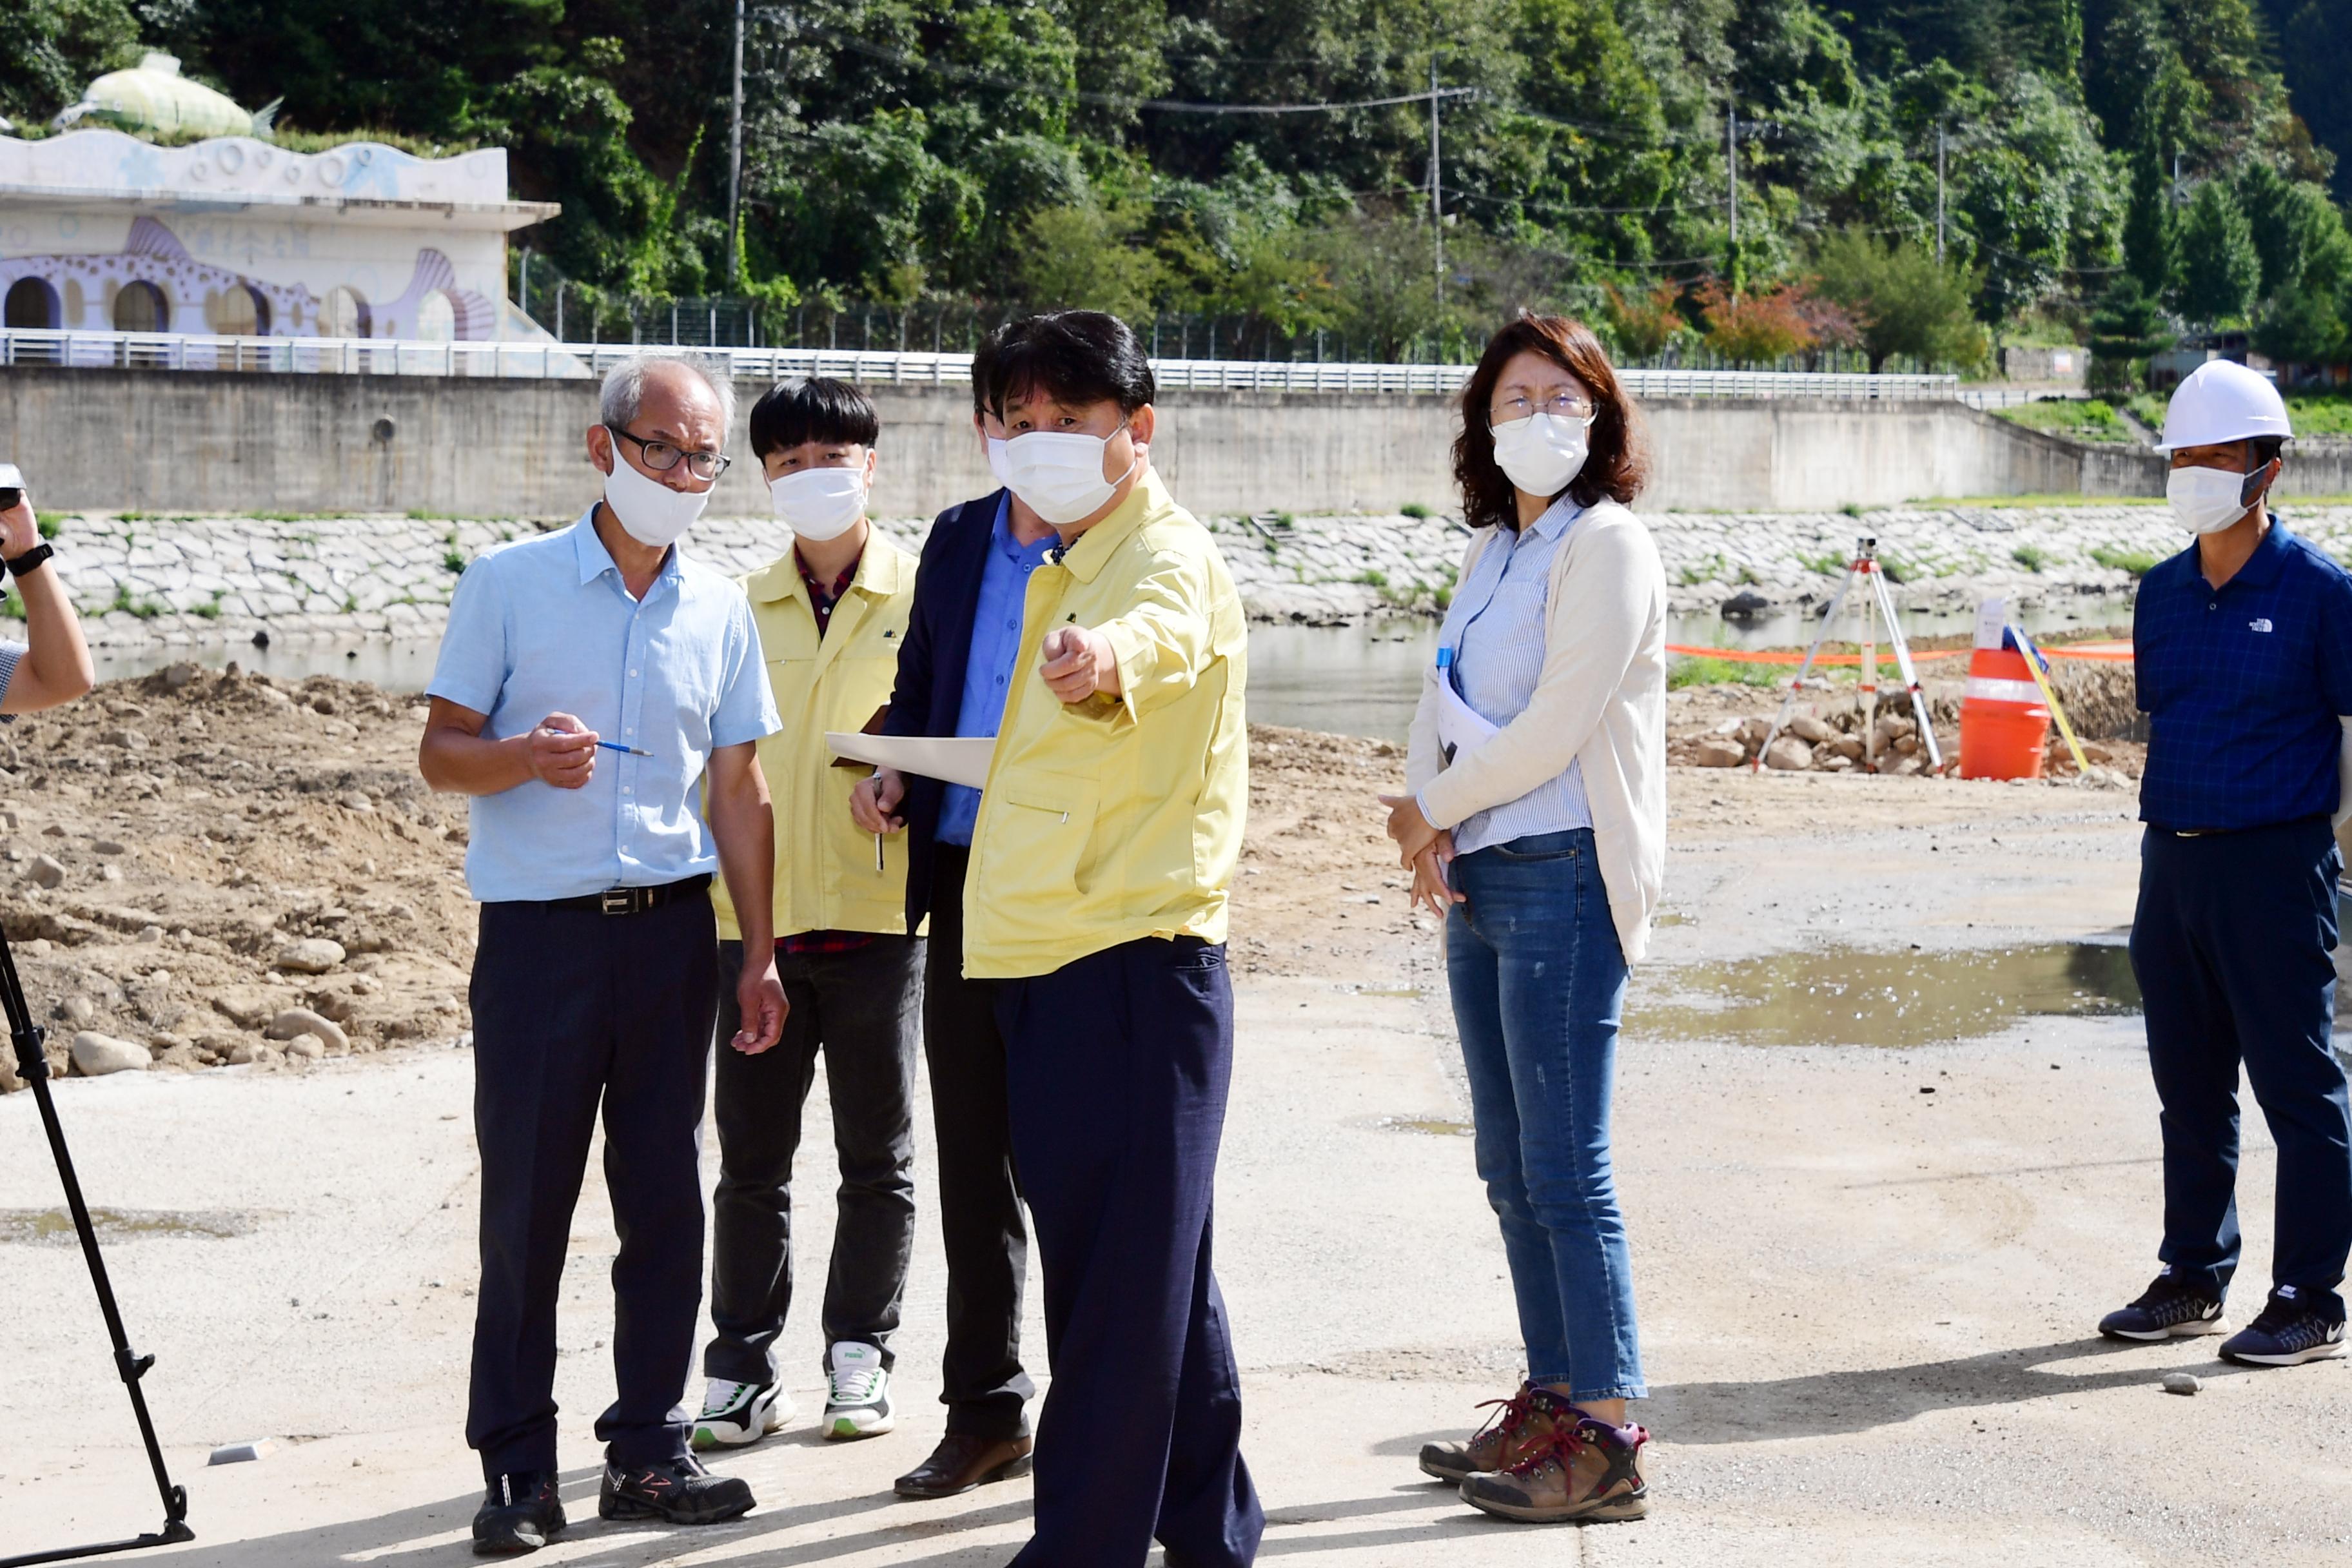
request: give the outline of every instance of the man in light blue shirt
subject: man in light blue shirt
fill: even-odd
[[[676,548],[722,471],[733,390],[692,359],[641,353],[608,375],[587,447],[605,496],[569,529],[486,553],[461,578],[434,677],[419,766],[429,785],[473,796],[467,879],[482,910],[473,979],[477,1132],[483,1169],[482,1263],[467,1426],[489,1485],[473,1528],[478,1552],[530,1552],[562,1531],[552,1386],[558,1293],[574,1205],[602,1102],[606,1181],[620,1237],[614,1350],[618,1396],[595,1425],[607,1454],[598,1511],[604,1518],[713,1523],[753,1506],[748,1485],[703,1471],[689,1452],[690,1413],[681,1405],[699,1309],[704,1224],[698,1145],[717,997],[717,938],[708,889],[714,870],[725,874],[750,952],[772,953],[772,821],[754,742],[780,727],[743,590]],[[785,1005],[772,960],[743,966],[735,1049],[757,1054],[779,1038]]]

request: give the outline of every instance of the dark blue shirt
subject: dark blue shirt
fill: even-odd
[[[955,733],[961,738],[996,735],[1019,652],[1029,577],[1059,541],[1052,534],[1024,546],[1012,534],[1008,499],[1000,500],[980,584]],[[936,837],[940,843],[971,846],[982,792],[963,785],[949,785],[943,795]]]
[[[2141,819],[2174,830],[2239,830],[2331,815],[2339,800],[2340,715],[2352,715],[2352,575],[2318,548],[2293,535],[2276,517],[2246,564],[2217,591],[2205,582],[2196,544],[2151,569],[2141,584],[2134,616],[2137,706],[2150,715],[2150,742],[2141,792]]]

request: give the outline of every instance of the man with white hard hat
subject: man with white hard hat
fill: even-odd
[[[2332,826],[2345,813],[2352,716],[2352,574],[2288,530],[2265,506],[2290,430],[2285,405],[2270,380],[2241,364],[2214,360],[2186,377],[2170,402],[2159,450],[2169,455],[2168,503],[2193,543],[2146,574],[2134,612],[2137,700],[2151,726],[2140,813],[2147,827],[2130,955],[2143,994],[2150,1066],[2161,1105],[2165,1205],[2161,1272],[2140,1298],[2101,1321],[2104,1335],[2142,1341],[2223,1332],[2222,1304],[2242,1250],[2235,1200],[2241,1064],[2278,1146],[2272,1292],[2259,1315],[2220,1347],[2224,1359],[2257,1366],[2289,1365],[2343,1352],[2346,1308],[2337,1291],[2352,1246],[2352,1126],[2345,1076],[2331,1049],[2340,856]]]

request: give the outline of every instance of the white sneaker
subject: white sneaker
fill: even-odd
[[[824,1418],[824,1436],[829,1439],[856,1439],[881,1435],[894,1428],[895,1415],[889,1395],[889,1374],[878,1348],[861,1342],[837,1342],[828,1352],[829,1386]]]
[[[692,1436],[693,1447],[698,1449],[748,1445],[782,1428],[794,1413],[794,1403],[779,1383],[748,1384],[713,1378],[708,1382],[704,1404]]]

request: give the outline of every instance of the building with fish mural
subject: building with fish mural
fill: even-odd
[[[83,129],[31,142],[0,135],[0,295],[7,328],[242,336],[482,341],[544,340],[546,334],[506,300],[508,236],[557,214],[557,205],[508,200],[506,153],[488,148],[430,160],[363,141],[317,153],[296,153],[249,135],[230,135],[167,149],[110,129]]]

